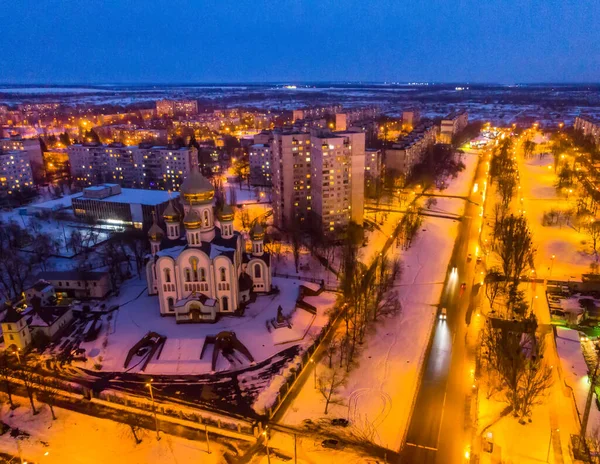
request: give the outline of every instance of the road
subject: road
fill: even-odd
[[[465,450],[471,438],[466,435],[465,406],[472,382],[466,359],[467,354],[466,337],[472,311],[478,296],[478,285],[473,285],[479,279],[480,265],[476,265],[476,248],[479,242],[479,233],[482,220],[480,216],[483,199],[481,189],[474,193],[472,187],[469,201],[465,202],[465,213],[460,225],[451,260],[451,268],[456,266],[456,272],[449,271],[441,300],[441,306],[447,308],[447,321],[438,320],[420,388],[418,392],[405,442],[400,458],[399,463],[455,463],[465,462]],[[486,160],[479,160],[473,182],[483,187],[486,178]],[[474,257],[471,261],[466,261],[469,253]],[[466,289],[461,290],[462,282],[466,283]]]

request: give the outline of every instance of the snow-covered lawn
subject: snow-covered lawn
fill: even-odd
[[[131,280],[122,288],[119,296],[108,301],[106,305],[121,304],[120,309],[114,313],[110,322],[105,315],[103,329],[95,341],[83,343],[81,347],[86,349],[88,369],[97,363],[102,365],[102,371],[122,371],[128,350],[150,330],[168,337],[159,359],[153,358],[145,372],[152,374],[198,374],[211,372],[211,348],[200,360],[200,355],[206,335],[215,335],[224,330],[235,332],[238,338],[249,350],[257,363],[296,343],[307,347],[327,322],[327,311],[335,304],[336,296],[326,291],[319,296],[317,316],[313,317],[303,309],[297,309],[292,318],[292,328],[281,328],[267,332],[266,323],[277,316],[277,309],[281,304],[284,315],[292,314],[302,281],[274,277],[273,283],[279,287],[280,293],[275,295],[259,296],[256,301],[248,306],[243,317],[224,317],[214,324],[176,324],[175,318],[160,317],[157,297],[147,295],[145,280]],[[228,370],[231,366],[224,360],[217,370]],[[107,346],[103,346],[107,338]]]
[[[409,417],[428,338],[436,313],[450,256],[457,231],[457,222],[444,219],[427,217],[422,226],[425,231],[420,232],[411,248],[402,254],[403,272],[396,287],[402,306],[402,314],[381,320],[375,331],[368,335],[364,349],[361,353],[358,367],[351,371],[349,378],[339,396],[340,404],[331,405],[328,417],[346,417],[350,414],[353,425],[350,432],[362,435],[371,424],[376,428],[375,442],[393,449],[399,449]],[[303,387],[300,393],[284,416],[283,422],[292,425],[300,425],[306,417],[315,420],[324,417],[324,399],[309,380]],[[352,405],[349,411],[349,401]]]
[[[141,431],[142,442],[137,446],[128,426],[109,420],[94,417],[55,407],[57,419],[53,422],[48,406],[40,404],[41,413],[33,417],[26,398],[18,398],[19,407],[12,412],[5,403],[0,410],[1,420],[11,426],[27,432],[30,436],[19,441],[22,459],[43,464],[61,463],[80,464],[109,462],[137,464],[144,464],[152,462],[169,463],[198,462],[209,464],[216,464],[224,462],[222,446],[213,441],[209,442],[211,454],[207,454],[207,446],[202,434],[198,437],[203,441],[193,441],[161,433],[161,440],[157,441],[153,432],[148,430]],[[8,432],[0,436],[0,451],[19,457],[17,442]]]
[[[578,232],[574,227],[567,225],[542,226],[543,215],[551,210],[563,211],[574,208],[576,199],[574,194],[569,199],[557,195],[554,185],[556,178],[554,171],[552,156],[548,155],[542,158],[538,156],[525,161],[519,157],[519,165],[521,192],[524,208],[529,219],[529,224],[533,232],[534,245],[537,249],[536,258],[536,268],[539,277],[566,280],[581,279],[581,274],[589,272],[593,256],[589,238],[585,232]]]
[[[557,327],[557,335],[556,340],[558,352],[560,359],[562,372],[565,379],[565,383],[570,387],[568,394],[572,391],[580,417],[582,416],[585,408],[586,399],[589,391],[590,385],[588,374],[588,367],[585,361],[579,337],[578,331],[561,327]],[[590,417],[587,430],[590,434],[595,428],[600,426],[600,412],[595,403],[592,403]]]

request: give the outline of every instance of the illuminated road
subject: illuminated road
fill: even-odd
[[[470,373],[465,361],[467,355],[465,338],[478,286],[473,286],[475,278],[479,279],[480,266],[476,265],[475,252],[478,243],[482,197],[481,191],[475,192],[471,189],[470,201],[465,202],[465,214],[459,228],[459,234],[455,243],[450,266],[458,268],[456,274],[449,271],[440,305],[447,308],[447,321],[438,320],[430,352],[426,361],[424,374],[417,397],[403,450],[400,459],[400,463],[465,463],[464,454],[470,439],[465,434],[465,401],[470,388]],[[484,185],[486,169],[485,160],[479,160],[474,181],[480,186]],[[466,289],[462,292],[460,287],[462,282],[466,283]],[[473,260],[467,261],[468,253],[473,254]]]

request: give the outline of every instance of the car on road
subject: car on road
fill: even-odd
[[[342,445],[340,441],[335,439],[326,439],[321,443],[322,447],[330,449],[342,449]]]
[[[472,259],[472,255],[470,252],[467,257],[467,261],[471,261]]]
[[[349,425],[349,421],[347,419],[341,418],[335,418],[331,420],[331,424],[335,426],[347,427]]]
[[[476,259],[476,263],[479,264],[480,264],[482,260],[481,256],[477,256]]]
[[[446,320],[447,318],[447,309],[444,307],[442,307],[440,311],[439,318],[441,320]]]

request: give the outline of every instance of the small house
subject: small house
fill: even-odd
[[[67,296],[80,299],[102,299],[106,297],[111,290],[111,284],[108,272],[96,271],[50,271],[42,272],[39,277],[48,282],[54,287],[56,292],[65,293]]]
[[[26,300],[28,304],[31,304],[32,298],[36,297],[40,299],[42,306],[48,306],[53,305],[56,301],[56,295],[54,287],[47,281],[39,279],[33,286],[29,288],[25,291]]]
[[[17,312],[15,308],[10,305],[7,309],[5,316],[0,325],[1,325],[4,338],[4,342],[6,349],[13,351],[17,349],[24,350],[28,347],[32,340],[32,336],[29,328],[27,324],[27,319],[22,312]]]

